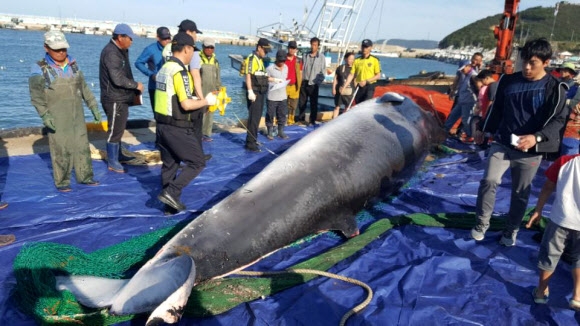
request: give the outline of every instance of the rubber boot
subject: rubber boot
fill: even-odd
[[[125,172],[122,166],[119,162],[118,160],[119,156],[119,150],[120,144],[118,143],[109,143],[108,141],[107,146],[107,155],[108,169],[111,171],[119,173],[123,173]]]
[[[284,132],[284,125],[278,125],[278,137],[283,139],[287,139],[289,138]]]
[[[130,161],[136,158],[134,157],[136,156],[131,156],[123,154],[123,147],[120,143],[119,145],[119,154],[118,158],[119,162],[123,163],[126,162]],[[127,154],[130,154],[128,153],[130,152],[126,151]]]
[[[269,140],[273,140],[274,139],[273,136],[273,127],[267,127],[267,137]]]
[[[295,109],[290,109],[288,110],[287,125],[294,125],[295,123]]]

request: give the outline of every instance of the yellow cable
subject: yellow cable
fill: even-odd
[[[330,278],[336,279],[353,284],[363,287],[367,292],[368,294],[366,299],[343,315],[339,324],[340,326],[344,326],[348,318],[354,314],[359,312],[366,308],[371,301],[373,296],[373,292],[371,288],[366,284],[358,280],[327,272],[309,269],[290,269],[283,271],[266,272],[254,271],[241,271],[234,274],[240,275],[251,276],[268,276],[272,275],[295,274],[313,274],[323,276]]]

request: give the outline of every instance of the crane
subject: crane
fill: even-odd
[[[496,77],[502,74],[510,74],[514,72],[514,63],[511,59],[513,44],[512,46],[518,16],[517,11],[520,0],[506,0],[505,3],[504,12],[499,25],[494,27],[494,35],[497,40],[496,51],[495,57],[490,64],[489,67],[494,73]]]

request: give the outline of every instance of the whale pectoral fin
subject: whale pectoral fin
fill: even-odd
[[[176,323],[181,318],[195,282],[195,265],[192,259],[188,256],[191,261],[191,268],[188,276],[183,284],[178,288],[162,303],[152,312],[146,323],[146,326],[160,325],[163,323]]]
[[[357,214],[347,211],[340,211],[330,215],[328,220],[322,221],[320,226],[320,230],[332,230],[341,232],[345,237],[350,238],[355,236],[360,233],[356,222],[355,215]]]
[[[195,280],[195,266],[191,257],[186,255],[181,255],[158,260],[148,263],[140,269],[122,289],[111,303],[110,313],[116,315],[121,315],[134,314],[152,311],[170,298],[185,285],[191,283],[190,292]],[[187,302],[188,292],[184,302]]]
[[[94,308],[101,308],[110,306],[112,301],[117,294],[130,280],[118,279],[112,279],[90,276],[56,276],[56,288],[60,291],[67,290],[73,293],[78,302],[87,307]]]

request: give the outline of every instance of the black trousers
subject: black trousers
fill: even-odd
[[[363,87],[359,86],[355,99],[356,104],[358,104],[370,99],[372,99],[374,95],[375,89],[376,84],[368,84]]]
[[[310,124],[317,120],[319,89],[319,85],[316,84],[312,85],[308,85],[308,80],[303,80],[301,86],[300,90],[299,105],[299,116],[297,121],[305,121],[305,114],[306,106],[308,99],[310,102]]]
[[[108,102],[106,103],[102,103],[103,108],[106,114],[107,118],[109,134],[106,142],[115,143],[120,143],[125,130],[128,117],[129,113],[129,103],[113,102]]]
[[[273,123],[274,117],[276,117],[278,126],[285,126],[287,121],[286,117],[287,113],[287,100],[285,99],[281,101],[272,101],[268,100],[267,102],[266,125],[268,127],[272,127]]]
[[[149,93],[151,106],[153,114],[153,118],[155,115],[155,106],[154,108],[155,102],[155,89],[151,90],[150,88],[148,91]]]
[[[247,130],[246,143],[246,147],[251,148],[258,148],[257,141],[259,124],[263,113],[264,102],[266,94],[254,91],[257,100],[253,101],[247,100],[248,112]]]
[[[181,128],[165,124],[157,124],[156,132],[157,134],[157,143],[161,154],[162,166],[161,170],[162,186],[172,197],[179,199],[183,189],[196,177],[201,173],[205,166],[204,154],[201,145],[201,140],[197,138],[197,134],[193,128]],[[182,162],[184,163],[179,174],[177,172]]]

